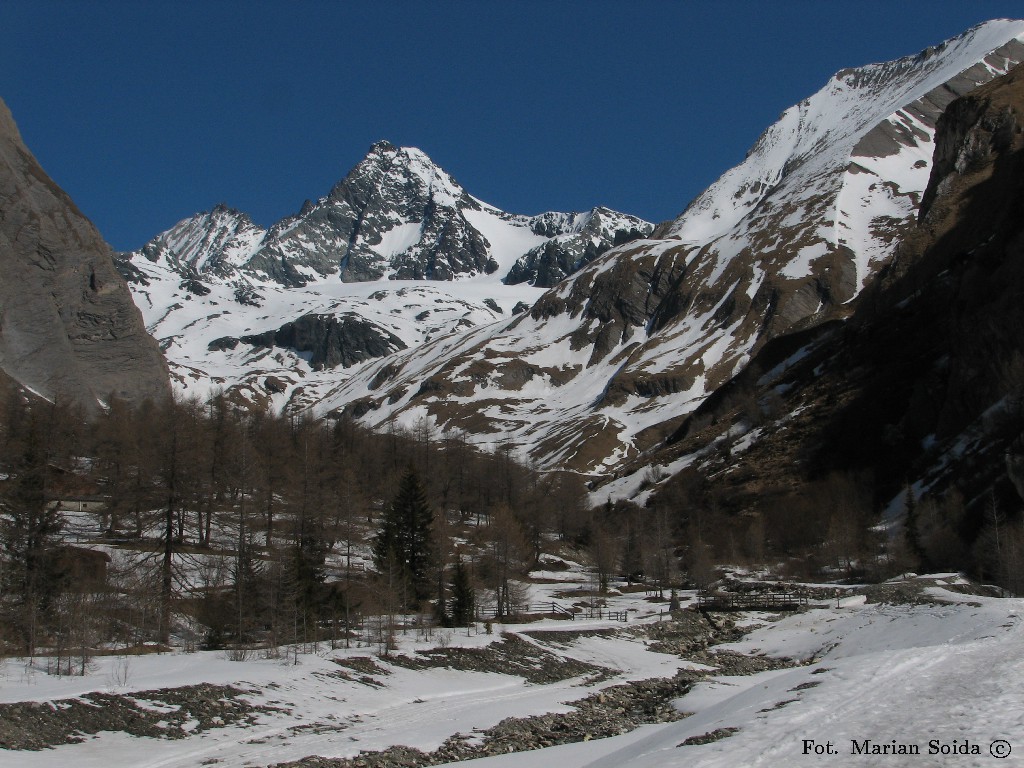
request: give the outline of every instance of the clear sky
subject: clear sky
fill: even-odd
[[[508,211],[583,210],[602,204],[655,221],[671,218],[726,169],[740,161],[756,138],[785,108],[812,94],[841,68],[913,54],[988,18],[1024,16],[1020,0],[750,1],[465,0],[178,2],[155,0],[1,0],[0,5],[0,95],[12,111],[28,146],[116,249],[133,249],[188,215],[224,201],[266,226],[328,192],[378,139],[421,148],[475,196]]]

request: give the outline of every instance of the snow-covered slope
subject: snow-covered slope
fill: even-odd
[[[1022,628],[1019,600],[969,598],[936,587],[933,597],[950,603],[917,606],[862,604],[863,597],[844,600],[839,608],[815,610],[766,625],[730,648],[742,652],[790,656],[814,664],[747,677],[723,677],[701,684],[677,702],[677,707],[694,715],[676,723],[651,726],[587,750],[585,745],[568,745],[546,756],[526,754],[478,761],[480,768],[532,768],[556,763],[564,768],[641,768],[754,766],[819,761],[840,765],[951,765],[978,766],[1017,763],[1023,698],[1019,689],[1024,662],[1018,643]],[[724,738],[685,743],[722,729]],[[905,745],[904,754],[880,752],[894,745]]]
[[[744,163],[729,171],[676,220],[658,228],[651,239],[635,241],[612,250],[541,297],[528,315],[404,352],[366,369],[323,401],[323,408],[343,408],[376,426],[396,416],[409,421],[428,416],[444,427],[462,427],[482,440],[512,440],[542,466],[567,466],[589,473],[608,474],[667,435],[684,415],[740,369],[767,339],[799,327],[842,316],[876,270],[890,257],[899,237],[911,227],[929,175],[935,120],[949,100],[1007,71],[1024,57],[1024,21],[993,21],[910,58],[838,72],[818,93],[787,111],[759,140]]]
[[[267,232],[251,221],[247,215],[219,204],[212,211],[202,213],[180,222],[176,226],[153,239],[141,249],[141,255],[151,262],[161,263],[183,275],[207,275],[212,274],[229,275],[248,260],[263,242]]]
[[[421,151],[380,142],[328,195],[264,231],[244,214],[222,206],[184,220],[136,252],[121,255],[120,265],[151,332],[160,341],[178,388],[202,397],[221,387],[243,401],[271,407],[307,407],[318,402],[365,360],[506,317],[531,305],[545,287],[584,266],[613,245],[652,232],[653,224],[600,207],[582,214],[548,213],[532,217],[505,213],[474,198]]]
[[[728,261],[748,249],[754,236],[770,231],[774,240],[759,243],[762,261],[781,257],[783,276],[799,279],[811,272],[816,261],[842,249],[843,268],[848,269],[841,301],[859,290],[877,262],[885,258],[904,221],[913,215],[929,176],[935,120],[950,100],[1005,72],[1024,56],[1020,40],[1023,24],[1013,21],[993,21],[912,57],[840,71],[815,95],[785,111],[752,148],[744,162],[727,172],[662,231],[664,235],[701,248],[711,244],[716,272],[724,270]]]

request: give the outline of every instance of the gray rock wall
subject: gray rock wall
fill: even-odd
[[[109,246],[66,194],[46,174],[24,144],[7,106],[0,100],[0,275],[0,368],[19,383],[48,398],[60,397],[78,400],[89,408],[112,393],[133,402],[170,395],[167,366],[154,339],[149,336],[124,281],[114,267]]]

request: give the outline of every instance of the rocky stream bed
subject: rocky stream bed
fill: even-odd
[[[607,686],[579,699],[567,701],[570,712],[506,718],[490,728],[454,734],[431,753],[400,745],[347,758],[313,756],[277,764],[272,768],[417,768],[624,734],[644,724],[671,722],[687,716],[672,704],[708,674],[742,675],[793,665],[790,660],[746,655],[713,648],[717,644],[737,639],[745,632],[729,620],[711,621],[694,611],[681,611],[666,621],[632,628],[573,631],[542,630],[508,633],[484,648],[436,648],[414,654],[391,654],[385,657],[350,657],[337,660],[337,677],[369,685],[382,686],[392,667],[419,669],[438,667],[467,671],[512,673],[537,686],[578,678],[582,687],[599,686],[618,671],[577,660],[560,653],[582,638],[622,633],[645,643],[649,650],[674,655],[696,664],[669,677],[636,681]],[[281,713],[279,707],[253,705],[246,697],[259,691],[207,684],[123,694],[91,693],[74,698],[41,703],[27,702],[0,705],[0,749],[35,750],[82,741],[101,731],[118,731],[141,737],[178,739],[212,728],[255,725],[259,715]],[[709,741],[732,734],[706,734]]]

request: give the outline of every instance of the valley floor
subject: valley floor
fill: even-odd
[[[9,659],[0,670],[0,741],[10,738],[16,702],[57,702],[37,708],[40,726],[73,716],[77,705],[108,706],[86,696],[104,691],[124,697],[174,738],[103,731],[81,735],[81,742],[40,750],[0,749],[0,766],[92,768],[198,766],[264,766],[295,761],[307,766],[337,764],[305,757],[348,758],[400,744],[430,753],[458,732],[467,746],[487,744],[489,730],[505,719],[575,711],[567,703],[585,699],[612,712],[625,682],[682,676],[692,688],[673,703],[689,717],[640,726],[613,737],[464,761],[458,765],[492,768],[663,766],[893,765],[1024,766],[1024,601],[961,594],[951,579],[917,580],[914,599],[887,603],[868,602],[863,593],[814,604],[808,611],[780,617],[751,612],[735,617],[743,636],[719,616],[717,633],[692,611],[672,620],[640,592],[616,597],[611,608],[630,607],[630,622],[552,620],[495,628],[493,634],[448,630],[427,639],[411,631],[398,639],[402,657],[434,648],[454,668],[376,656],[377,647],[343,649],[274,660],[228,661],[222,652],[98,658],[87,676],[54,678]],[[244,717],[193,715],[175,720],[188,701],[147,692],[201,685],[230,687],[219,694],[245,708]],[[455,648],[490,648],[497,671],[471,671]],[[587,726],[576,719],[572,738],[588,739]],[[499,650],[514,651],[503,668]],[[402,765],[396,758],[377,764]]]

